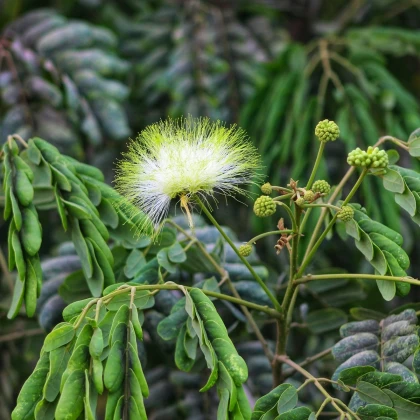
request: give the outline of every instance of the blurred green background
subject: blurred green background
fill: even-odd
[[[272,184],[286,184],[290,178],[302,179],[308,171],[317,151],[317,144],[313,134],[316,123],[325,118],[336,120],[341,130],[340,140],[328,146],[321,172],[333,185],[346,171],[345,158],[349,150],[373,144],[381,135],[390,134],[405,140],[420,124],[420,1],[412,0],[257,0],[206,1],[64,0],[0,0],[0,143],[4,142],[9,134],[16,133],[25,138],[39,136],[54,143],[61,151],[100,168],[111,183],[114,163],[128,140],[148,124],[169,116],[207,116],[243,126],[262,155],[267,176]],[[5,415],[39,351],[40,339],[1,343],[0,337],[0,397]],[[371,216],[404,234],[406,250],[411,253],[414,264],[413,272],[417,271],[418,239],[408,221],[401,216],[391,194],[379,188],[381,182],[372,178],[364,186],[359,198]],[[274,227],[253,219],[248,208],[232,200],[227,208],[222,202],[216,216],[235,230],[243,241],[262,228]],[[346,244],[331,243],[317,261],[320,267],[331,262],[346,267],[364,269],[364,257]],[[277,258],[272,250],[272,242],[259,247],[260,257],[280,276],[285,267],[285,257]],[[3,306],[0,310],[0,325],[5,332],[19,330],[21,324],[28,328],[38,329],[37,321],[17,320],[12,328],[5,321]],[[46,256],[58,242],[53,229],[44,239]],[[6,228],[0,219],[1,249],[6,249]],[[367,285],[369,302],[377,302],[378,293]],[[408,164],[407,156],[401,156],[402,163]]]

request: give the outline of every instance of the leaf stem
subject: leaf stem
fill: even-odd
[[[33,329],[20,331],[16,331],[11,333],[0,336],[0,343],[11,341],[15,341],[15,340],[28,337],[45,334],[44,330],[40,328],[36,328],[38,329]]]
[[[264,233],[256,236],[248,241],[247,244],[252,244],[265,237],[273,235],[279,235],[293,233],[293,230],[287,229],[283,230],[279,230],[267,232]]]
[[[299,366],[303,367],[308,365],[330,354],[332,350],[332,348],[328,348],[312,356],[306,358],[303,362],[299,363]],[[285,379],[293,375],[296,371],[294,368],[290,368],[290,369],[284,372],[283,377]]]
[[[314,208],[318,207],[325,208],[330,208],[339,211],[341,210],[341,208],[337,206],[327,203],[320,203],[318,204],[307,204],[302,207],[307,208]]]
[[[286,199],[290,198],[295,194],[293,193],[289,193],[287,194],[286,194],[273,198],[273,201],[282,201]]]
[[[306,259],[316,240],[319,230],[320,230],[328,210],[326,207],[322,211],[317,223],[312,234],[309,244],[307,248],[304,256],[304,260]],[[329,204],[333,203],[338,196],[349,179],[355,170],[355,167],[350,167],[340,182],[335,189],[328,201],[328,205]]]
[[[313,183],[315,179],[316,174],[320,164],[326,143],[324,142],[320,142],[320,143],[315,163],[313,167],[312,172],[308,181],[306,188],[308,190],[311,188]]]
[[[189,233],[174,222],[169,219],[165,222],[169,223],[182,233],[185,237],[191,241],[195,241],[195,243],[202,253],[210,262],[221,277],[221,283],[226,281],[232,293],[237,299],[242,299],[233,284],[230,278],[229,274],[224,268],[220,266],[206,249],[204,245],[196,238],[192,237]],[[246,306],[242,305],[241,304],[241,308],[250,325],[261,344],[264,352],[268,359],[272,362],[273,354],[254,319]]]
[[[257,310],[266,313],[275,318],[279,318],[280,316],[279,312],[267,306],[259,305],[248,301],[224,294],[210,291],[206,290],[202,290],[204,294],[215,298],[224,300],[229,301],[236,304],[245,306],[251,309]],[[105,296],[107,299],[115,296],[120,294],[129,293],[131,288],[133,287],[137,290],[178,290],[180,286],[175,283],[171,282],[167,282],[169,283],[150,285],[128,286],[124,288],[116,290]],[[189,290],[193,289],[193,287],[187,286],[182,286]],[[95,302],[91,305],[92,301],[88,305],[92,306]]]
[[[200,206],[202,210],[217,229],[226,241],[231,247],[238,256],[242,262],[247,268],[259,285],[260,285],[274,305],[274,307],[278,312],[282,312],[281,306],[273,294],[268,288],[249,263],[239,252],[239,251],[232,241],[224,231],[218,223],[211,213],[203,203],[198,196],[195,196],[196,201]]]
[[[325,398],[330,400],[331,404],[339,414],[340,414],[341,418],[346,418],[346,412],[336,403],[336,399],[332,397],[322,385],[316,377],[315,377],[309,372],[304,369],[299,365],[291,360],[288,356],[284,355],[275,356],[282,362],[287,364],[313,383],[318,389],[325,397]],[[343,404],[345,410],[349,413],[350,412],[347,406]],[[356,414],[355,418],[361,420]]]
[[[275,203],[279,206],[285,209],[289,215],[292,222],[292,228],[295,233],[299,232],[298,231],[296,219],[292,211],[289,206],[284,203],[276,201]]]
[[[381,280],[397,282],[401,282],[408,283],[413,285],[420,286],[420,280],[409,277],[402,277],[382,275],[370,274],[348,274],[345,273],[341,274],[327,274],[315,275],[309,274],[296,279],[294,282],[296,285],[318,280],[324,280],[347,279],[356,279],[377,280]]]
[[[321,244],[335,223],[337,218],[337,212],[331,220],[317,241],[304,259],[302,263],[300,268],[297,273],[297,277],[301,276],[304,271],[312,259]],[[347,205],[358,189],[367,173],[369,169],[368,168],[364,168],[358,179],[341,206]]]

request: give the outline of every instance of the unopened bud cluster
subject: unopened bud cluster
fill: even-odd
[[[324,120],[319,122],[316,127],[315,130],[315,134],[318,139],[322,142],[334,141],[339,137],[340,133],[339,127],[338,126],[334,121],[330,121],[327,119]]]
[[[272,192],[272,187],[270,183],[268,182],[261,186],[261,190],[263,194],[268,195],[270,195]]]
[[[301,207],[305,204],[305,200],[304,197],[300,197],[295,200],[295,204],[300,207]]]
[[[315,193],[313,191],[309,190],[307,190],[304,194],[304,196],[303,197],[306,202],[312,202],[315,198]]]
[[[273,215],[276,211],[276,204],[272,198],[268,196],[264,195],[258,198],[254,203],[254,205],[253,209],[256,216],[261,217],[267,217]]]
[[[354,211],[352,207],[350,206],[344,205],[346,206],[342,206],[341,210],[337,212],[337,218],[343,221],[343,222],[347,222],[353,219],[354,215]]]
[[[373,148],[372,146],[369,146],[366,152],[358,148],[349,153],[347,161],[351,166],[371,168],[386,168],[389,162],[387,153],[383,150],[381,150],[377,147]]]
[[[315,181],[312,187],[312,190],[316,193],[325,194],[329,194],[331,188],[328,182],[324,180],[319,180]]]
[[[244,244],[240,246],[238,250],[239,250],[239,254],[244,257],[247,257],[251,255],[252,251],[252,245],[248,244]]]

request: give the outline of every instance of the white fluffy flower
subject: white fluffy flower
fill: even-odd
[[[171,200],[176,198],[180,200],[182,208],[189,214],[188,202],[193,200],[194,195],[199,195],[203,198],[207,195],[213,196],[217,193],[228,195],[245,192],[239,185],[252,183],[251,179],[259,167],[260,158],[255,147],[251,144],[243,130],[235,126],[225,127],[220,121],[212,122],[207,118],[196,118],[189,117],[175,120],[169,119],[152,125],[143,130],[136,139],[130,142],[128,150],[117,164],[116,188],[125,198],[148,216],[149,220],[139,228],[143,231],[153,225],[158,225],[167,215]]]

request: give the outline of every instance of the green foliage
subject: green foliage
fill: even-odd
[[[393,230],[378,222],[374,221],[366,214],[366,210],[357,204],[352,204],[354,211],[354,219],[346,223],[346,232],[355,239],[355,245],[370,263],[378,274],[383,275],[388,274],[392,276],[396,276],[407,277],[406,271],[410,265],[408,256],[402,247],[403,243],[403,239],[401,235]],[[400,296],[406,296],[410,291],[410,284],[398,282],[388,282],[377,280],[377,284],[382,296],[386,300],[392,300],[397,293]]]
[[[167,419],[245,419],[314,420],[334,411],[341,420],[410,420],[419,417],[420,347],[416,313],[420,305],[406,299],[416,300],[417,242],[420,208],[418,161],[420,154],[418,82],[415,76],[420,49],[417,29],[420,16],[413,2],[320,2],[310,7],[288,0],[275,5],[206,1],[112,1],[92,0],[46,4],[6,0],[0,18],[0,293],[0,383],[0,418],[24,419]],[[252,202],[248,213],[236,203],[210,213],[209,203],[189,196],[193,229],[182,214],[164,221],[158,236],[137,235],[142,218],[110,185],[112,167],[124,139],[166,116],[194,114],[241,123],[261,153],[269,180],[260,190],[271,198],[261,221],[251,223]],[[361,176],[358,168],[342,177],[346,155],[356,148],[377,150],[383,167]],[[338,141],[326,143],[315,160],[316,133],[323,139],[334,139],[340,131]],[[196,214],[202,203],[213,226]],[[221,229],[212,216],[221,217],[228,227]],[[370,166],[368,154],[353,152]]]
[[[418,367],[415,356],[410,370],[407,366],[406,360],[418,352],[419,342],[416,312],[412,309],[406,309],[396,315],[392,315],[380,321],[368,320],[347,323],[341,326],[340,331],[342,339],[333,347],[332,352],[336,360],[341,363],[331,378],[339,382],[335,385],[347,391],[355,391],[350,403],[351,408],[358,413],[368,414],[379,417],[385,412],[387,417],[399,419],[412,419],[418,411],[418,395],[420,388],[417,375]]]
[[[94,146],[99,146],[106,139],[118,140],[127,137],[130,133],[126,113],[122,105],[129,95],[129,88],[118,79],[125,75],[130,65],[115,54],[118,38],[108,29],[78,20],[68,19],[50,9],[40,9],[22,16],[4,29],[3,37],[9,40],[3,53],[8,57],[7,64],[0,74],[0,89],[3,101],[0,113],[1,140],[5,141],[9,134],[16,133],[26,138],[37,135],[50,141],[64,150],[79,154],[82,141],[88,141]]]

